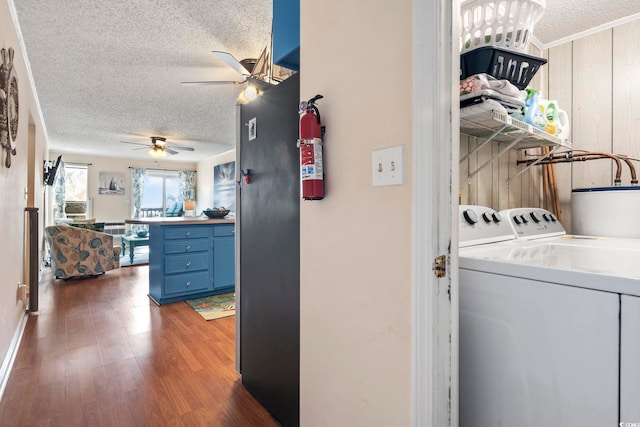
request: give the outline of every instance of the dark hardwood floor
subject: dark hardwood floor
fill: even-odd
[[[20,348],[0,406],[0,426],[278,426],[271,416],[244,388],[235,369],[235,318],[231,317],[206,322],[184,302],[156,306],[148,299],[148,266],[121,267],[97,278],[63,281],[53,280],[47,270],[40,285],[39,313],[29,317]]]

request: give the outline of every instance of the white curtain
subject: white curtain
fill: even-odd
[[[65,218],[66,190],[65,192],[65,163],[61,160],[55,177],[53,185],[54,203],[54,213],[53,218],[56,219],[61,218]]]
[[[146,173],[145,169],[141,168],[131,168],[131,177],[132,199],[132,218],[139,218],[141,211],[141,205],[143,197],[144,189],[144,181]]]
[[[195,183],[195,171],[189,170],[185,170],[183,171],[179,171],[178,176],[179,186],[179,190],[183,201],[190,200],[195,201],[196,192]]]

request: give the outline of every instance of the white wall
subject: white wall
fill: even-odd
[[[409,426],[411,421],[411,320],[412,92],[412,1],[384,2],[328,0],[320,2],[301,2],[301,99],[308,99],[317,94],[325,96],[317,103],[326,129],[325,150],[326,196],[323,201],[301,201],[301,299],[300,423],[304,426]],[[404,144],[406,176],[404,185],[374,188],[371,184],[371,150]]]
[[[0,234],[3,242],[0,263],[1,276],[0,281],[0,357],[5,362],[0,370],[0,384],[6,379],[7,362],[14,350],[12,340],[20,333],[25,311],[24,304],[16,299],[17,283],[24,283],[27,260],[25,249],[26,226],[24,208],[29,204],[42,210],[43,205],[42,164],[47,148],[45,130],[30,83],[23,51],[22,52],[7,3],[3,0],[0,4],[0,48],[13,48],[15,52],[14,65],[17,74],[19,91],[19,126],[17,134],[16,156],[11,156],[11,167],[7,168],[4,163],[6,155],[4,151],[0,158],[0,192],[2,199],[0,206]]]
[[[214,184],[213,169],[215,165],[231,162],[236,160],[236,153],[235,149],[230,151],[200,162],[198,164],[198,178],[197,201],[197,207],[196,211],[198,213],[207,208],[213,208],[213,200]]]
[[[88,193],[92,203],[92,216],[99,222],[122,222],[126,219],[131,218],[131,174],[130,167],[137,167],[155,169],[180,170],[196,170],[198,164],[190,162],[183,162],[147,160],[139,160],[116,158],[90,156],[56,152],[49,153],[49,159],[55,159],[61,154],[64,162],[71,163],[90,164],[88,171]],[[98,178],[100,172],[113,172],[125,174],[125,195],[98,195]],[[52,187],[46,187],[50,198],[52,197]],[[196,187],[200,181],[199,173],[196,173]],[[50,200],[49,207],[54,204]]]

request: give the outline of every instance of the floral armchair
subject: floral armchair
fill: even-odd
[[[102,232],[63,225],[45,227],[45,235],[52,254],[52,267],[55,278],[60,279],[67,279],[73,277],[93,276],[103,274],[107,271],[119,268],[120,264],[119,260],[121,251],[120,246],[113,246],[113,236]]]

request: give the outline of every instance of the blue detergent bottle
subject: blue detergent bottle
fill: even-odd
[[[527,88],[527,97],[525,101],[525,114],[524,121],[529,124],[541,130],[545,130],[546,126],[546,120],[540,108],[539,99],[540,94],[538,90],[530,88]]]

